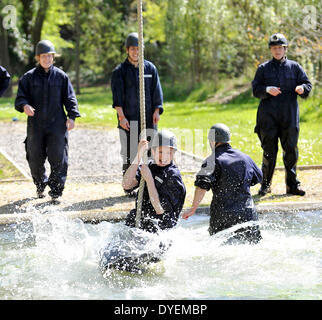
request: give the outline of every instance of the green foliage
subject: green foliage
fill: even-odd
[[[227,78],[252,77],[258,64],[270,58],[267,46],[268,37],[275,32],[283,32],[290,42],[288,56],[301,63],[315,86],[321,86],[321,65],[320,61],[321,39],[321,30],[319,22],[321,17],[321,0],[291,0],[286,2],[278,0],[145,0],[143,8],[145,48],[145,57],[156,64],[162,78],[170,81],[169,87],[184,86],[192,90],[200,87],[200,83],[212,81],[216,90],[220,85],[220,79]],[[78,57],[80,57],[80,77],[82,85],[86,85],[109,80],[113,69],[126,57],[124,43],[127,33],[137,30],[137,0],[48,0],[48,7],[45,7],[45,17],[40,36],[52,40],[62,56],[56,62],[76,80],[75,74],[78,69]],[[23,71],[34,64],[32,60],[35,28],[37,20],[40,15],[39,9],[45,1],[37,0],[2,0],[1,5],[11,4],[17,9],[17,29],[8,31],[8,47],[13,75],[20,77]]]
[[[322,119],[322,101],[321,92],[319,89],[316,94],[312,96],[312,98],[302,101],[300,101],[300,106],[301,110],[300,117],[300,121],[302,122],[321,121]]]
[[[144,22],[145,58],[152,61],[158,68],[165,97],[165,112],[161,119],[160,126],[177,128],[206,130],[215,122],[225,122],[233,127],[233,144],[252,155],[260,162],[261,152],[257,136],[253,133],[258,100],[252,97],[250,89],[244,84],[250,84],[258,64],[270,58],[267,42],[270,35],[276,32],[283,32],[289,41],[288,57],[297,61],[303,66],[313,84],[312,96],[305,100],[299,99],[301,128],[300,141],[300,164],[313,163],[322,163],[320,126],[322,114],[321,99],[321,77],[322,73],[321,54],[321,0],[292,0],[288,1],[270,0],[144,0]],[[80,69],[81,93],[78,97],[82,118],[77,120],[80,125],[116,127],[115,112],[111,106],[112,97],[108,84],[112,70],[126,58],[124,42],[128,33],[137,30],[136,0],[49,0],[44,21],[41,27],[41,37],[52,40],[62,57],[56,59],[56,64],[68,73],[74,84]],[[40,8],[44,0],[2,0],[0,7],[0,15],[3,19],[2,7],[8,4],[15,6],[17,13],[17,27],[12,30],[0,29],[0,63],[9,57],[10,69],[15,83],[25,70],[33,66],[33,36]],[[13,98],[0,100],[0,120],[9,121],[14,117],[24,122],[26,117],[13,109]],[[103,82],[105,87],[92,85]]]

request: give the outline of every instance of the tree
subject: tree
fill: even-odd
[[[43,25],[49,5],[49,0],[20,0],[22,5],[21,15],[22,19],[21,27],[21,31],[24,37],[24,39],[30,43],[31,50],[27,51],[27,58],[28,60],[26,68],[27,69],[31,68],[34,64],[34,57],[35,49],[37,44],[41,39],[41,34]]]

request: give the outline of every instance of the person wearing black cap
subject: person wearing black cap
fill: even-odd
[[[75,118],[80,117],[77,100],[71,83],[66,73],[53,65],[56,52],[53,44],[48,40],[41,40],[36,47],[36,58],[38,65],[24,74],[19,80],[17,96],[15,102],[16,111],[23,112],[28,116],[27,125],[27,137],[25,141],[26,155],[37,194],[39,198],[45,197],[44,192],[46,186],[48,185],[50,189],[49,194],[53,200],[59,198],[63,192],[67,175],[68,163],[68,131],[73,129],[75,125]],[[51,172],[49,178],[47,177],[44,165],[47,158],[50,164]]]
[[[263,174],[263,180],[258,195],[263,196],[271,192],[271,184],[276,162],[278,150],[278,139],[280,140],[283,151],[283,159],[285,170],[286,193],[295,195],[304,196],[306,192],[300,188],[300,182],[297,178],[296,169],[298,158],[299,116],[299,108],[297,100],[297,96],[303,98],[307,98],[312,88],[312,85],[303,69],[297,62],[287,59],[286,55],[288,44],[287,40],[283,34],[278,33],[272,35],[269,39],[268,45],[273,58],[259,65],[252,83],[253,95],[261,100],[258,107],[255,131],[259,138],[263,152],[262,168]]]
[[[125,190],[132,190],[138,187],[142,176],[146,180],[142,203],[141,229],[151,232],[157,232],[160,230],[171,229],[176,225],[185,200],[186,190],[179,170],[174,163],[174,156],[177,149],[176,137],[170,131],[163,129],[155,134],[152,143],[152,156],[153,160],[149,160],[148,164],[141,163],[144,154],[148,149],[148,140],[142,140],[139,142],[137,155],[123,177],[122,185]],[[136,202],[136,209],[131,210],[126,219],[126,225],[134,227],[137,208]]]
[[[182,219],[187,219],[194,214],[207,191],[212,190],[213,196],[210,208],[210,214],[209,233],[212,235],[236,225],[246,223],[244,226],[237,227],[227,241],[227,243],[241,242],[256,243],[262,239],[257,221],[258,217],[256,210],[250,191],[250,187],[260,183],[262,179],[262,172],[250,157],[237,149],[233,149],[230,144],[230,131],[228,127],[220,122],[211,127],[208,135],[208,139],[213,153],[204,161],[199,172],[197,173],[195,181],[195,193],[191,208],[186,211],[182,214]]]
[[[118,124],[121,147],[121,154],[123,163],[122,170],[123,176],[131,164],[136,154],[139,137],[141,131],[140,116],[139,78],[138,55],[138,34],[134,32],[127,36],[125,44],[127,56],[126,60],[115,68],[112,74],[111,85],[113,97],[113,107],[117,112]],[[146,128],[151,135],[157,127],[158,122],[163,111],[163,93],[157,69],[154,64],[144,59],[144,72]],[[135,196],[135,192],[129,190],[124,192],[129,196]]]
[[[10,75],[4,67],[0,66],[0,97],[2,96],[5,91],[8,87],[10,82]]]

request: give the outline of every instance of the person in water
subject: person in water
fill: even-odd
[[[236,225],[250,221],[258,221],[258,216],[256,210],[250,191],[250,187],[259,183],[262,181],[262,172],[250,157],[237,149],[233,149],[230,144],[230,130],[226,125],[219,123],[211,127],[208,137],[210,145],[212,149],[212,153],[203,163],[201,169],[196,175],[195,188],[196,186],[192,207],[182,214],[182,218],[187,219],[194,214],[207,191],[211,189],[213,193],[213,196],[210,208],[210,218],[209,233],[212,235]],[[229,240],[229,243],[237,241],[256,243],[262,238],[257,223],[250,225],[237,229]]]
[[[144,163],[140,164],[145,152],[148,150],[148,140],[140,140],[138,147],[138,151],[135,160],[127,170],[123,178],[122,185],[125,190],[132,190],[138,187],[142,176],[145,180],[145,184],[142,203],[141,212],[140,228],[150,232],[156,232],[159,230],[163,230],[172,228],[176,225],[184,203],[186,194],[186,190],[179,170],[174,163],[174,156],[177,149],[176,137],[169,130],[161,130],[155,134],[152,143],[152,159],[146,164]],[[136,219],[138,200],[137,196],[135,209],[131,210],[126,219],[126,225],[134,228]]]

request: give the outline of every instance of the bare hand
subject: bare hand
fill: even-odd
[[[182,218],[186,220],[187,219],[195,213],[195,210],[192,208],[189,209],[182,214]]]
[[[67,130],[69,131],[73,129],[74,129],[75,125],[75,124],[74,120],[70,119],[67,119],[66,124]]]
[[[159,108],[158,108],[154,111],[153,116],[153,124],[156,125],[158,124],[156,123],[158,123],[160,119]]]
[[[300,95],[304,93],[304,89],[302,85],[300,85],[295,88],[295,92],[296,92]]]
[[[123,119],[119,121],[121,127],[127,131],[128,131],[130,130],[130,126],[128,120],[124,117]]]
[[[276,96],[282,93],[283,92],[281,92],[279,87],[271,87],[268,92],[270,94],[273,96]]]
[[[139,161],[143,158],[144,152],[148,150],[148,145],[150,143],[146,140],[142,140],[139,142],[138,149],[138,159]]]
[[[24,109],[24,113],[27,115],[32,117],[32,115],[33,117],[35,113],[35,109],[31,106],[27,104],[22,108]]]

